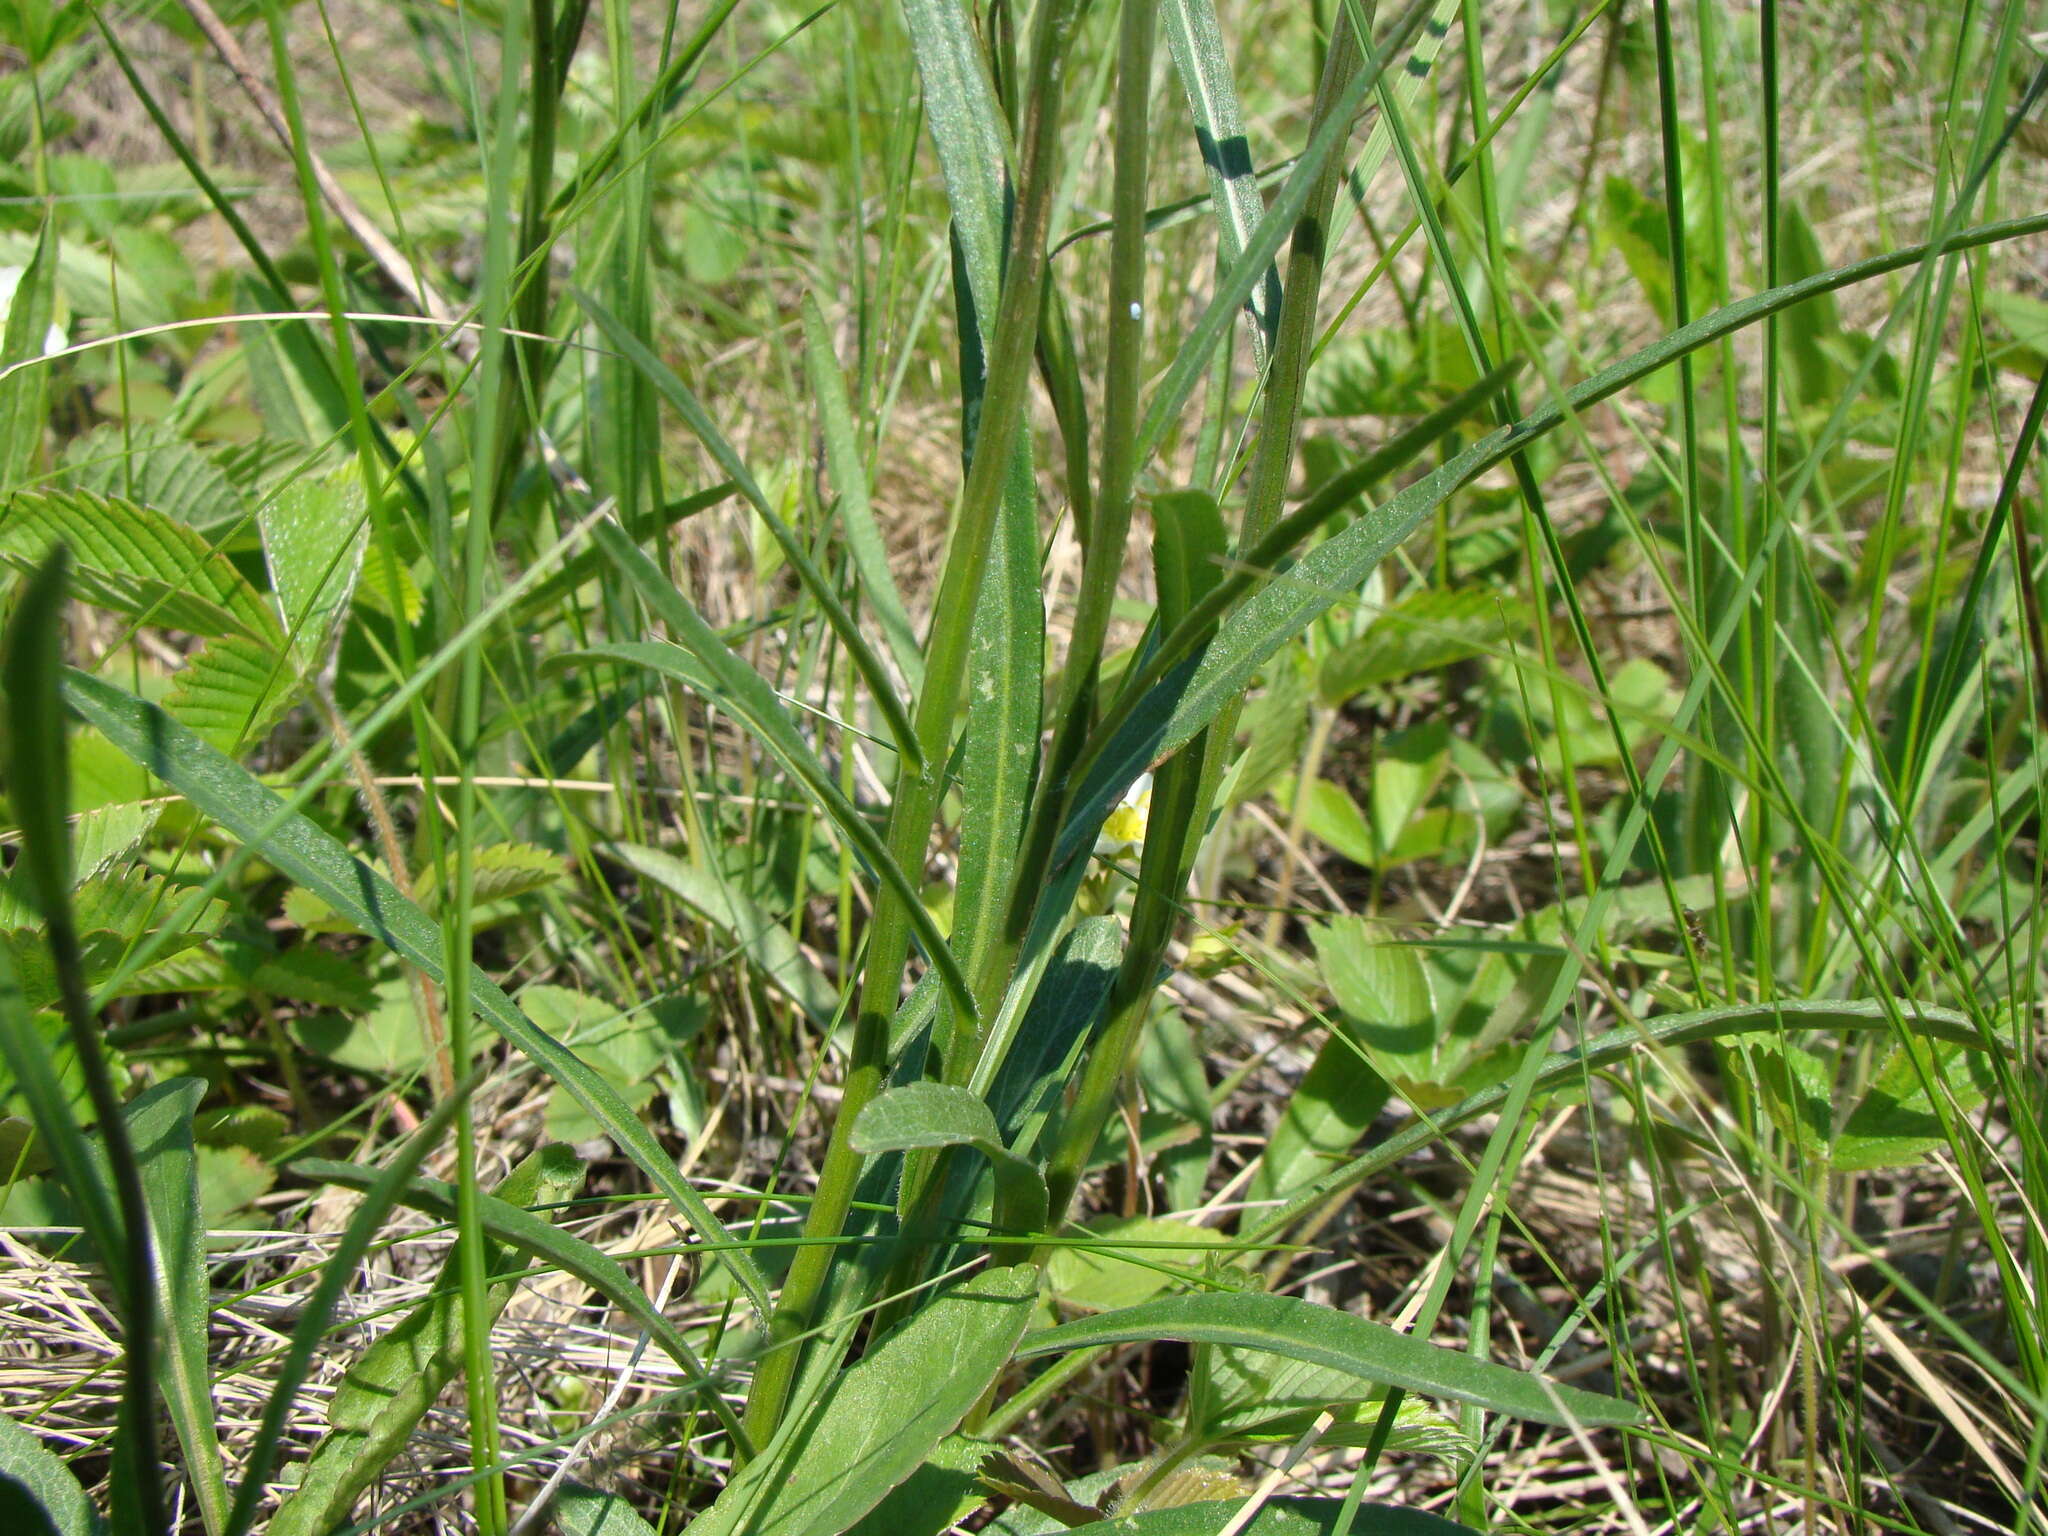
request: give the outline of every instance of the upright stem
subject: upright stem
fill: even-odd
[[[890,855],[907,871],[922,870],[939,800],[946,787],[945,767],[972,638],[972,622],[1007,468],[1024,425],[1047,259],[1046,238],[1059,164],[1059,113],[1068,51],[1082,0],[1046,0],[1039,10],[1028,88],[1028,115],[1018,179],[1018,197],[981,418],[928,640],[925,678],[912,725],[922,764],[903,762],[895,789],[887,840]],[[871,925],[847,1075],[805,1230],[806,1244],[795,1257],[771,1326],[771,1346],[756,1372],[745,1423],[757,1443],[765,1443],[781,1419],[798,1362],[797,1342],[810,1326],[825,1285],[863,1161],[849,1140],[859,1113],[879,1090],[885,1068],[889,1022],[896,1009],[912,936],[909,911],[903,896],[884,886]]]

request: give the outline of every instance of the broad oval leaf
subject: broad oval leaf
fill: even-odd
[[[1472,1404],[1489,1410],[1544,1423],[1594,1425],[1632,1424],[1642,1419],[1640,1408],[1615,1398],[1556,1383],[1414,1337],[1358,1317],[1293,1297],[1250,1293],[1207,1293],[1166,1298],[1080,1320],[1031,1335],[1018,1349],[1021,1357],[1113,1344],[1167,1339],[1243,1347],[1347,1371],[1363,1380]]]

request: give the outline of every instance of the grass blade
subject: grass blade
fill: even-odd
[[[1247,1348],[1348,1372],[1363,1380],[1476,1405],[1495,1412],[1550,1424],[1613,1425],[1640,1422],[1642,1409],[1617,1399],[1556,1383],[1445,1348],[1352,1315],[1289,1296],[1214,1292],[1164,1298],[1068,1323],[1027,1336],[1017,1350],[1020,1358],[1104,1345],[1167,1339]]]
[[[259,850],[264,858],[437,982],[445,981],[442,938],[438,925],[384,879],[306,817],[285,812],[282,800],[241,767],[210,747],[163,712],[82,672],[67,677],[64,694],[74,709],[129,757],[185,796],[198,809]],[[731,1237],[703,1200],[677,1173],[674,1161],[609,1084],[551,1035],[532,1022],[480,968],[472,968],[471,1003],[476,1012],[559,1082],[604,1125],[606,1133],[702,1233],[723,1243]],[[730,1263],[742,1287],[763,1316],[769,1309],[767,1281],[749,1254],[736,1249]]]
[[[1186,92],[1200,154],[1209,175],[1222,264],[1228,270],[1251,242],[1265,210],[1228,54],[1211,0],[1164,0],[1159,10],[1174,65]],[[1254,362],[1263,369],[1272,349],[1280,314],[1281,284],[1277,264],[1269,263],[1245,304],[1254,321]]]
[[[152,1222],[157,1260],[154,1287],[158,1324],[163,1336],[161,1385],[206,1530],[215,1536],[226,1527],[229,1503],[219,1443],[209,1363],[208,1331],[211,1306],[192,1119],[207,1086],[198,1078],[174,1078],[147,1090],[126,1106],[125,1118],[138,1160]]]
[[[141,1174],[103,1050],[71,909],[71,859],[68,802],[71,781],[66,722],[59,692],[68,553],[59,543],[22,585],[0,660],[6,724],[6,789],[22,839],[12,880],[27,893],[43,917],[61,1009],[111,1167],[115,1222],[105,1222],[103,1257],[118,1295],[124,1347],[120,1423],[113,1490],[115,1527],[153,1534],[166,1528],[154,1406],[156,1338],[150,1223]],[[84,1206],[98,1180],[87,1164],[76,1192]],[[35,1031],[24,1016],[10,1025],[9,1035]]]
[[[805,293],[802,306],[806,374],[818,408],[827,461],[839,496],[838,510],[849,553],[897,663],[914,689],[922,680],[922,658],[912,623],[889,565],[887,552],[868,494],[868,471],[858,446],[851,406],[825,321],[813,295]]]
[[[278,1371],[256,1436],[251,1445],[226,1529],[229,1536],[246,1536],[253,1526],[263,1490],[285,1437],[285,1427],[299,1388],[311,1371],[314,1354],[327,1329],[329,1318],[404,1187],[440,1141],[482,1076],[479,1070],[457,1085],[456,1091],[438,1103],[384,1169],[370,1178],[366,1192],[321,1270],[321,1279],[305,1303]]]
[[[1891,1014],[1883,1002],[1814,1000],[1752,1003],[1679,1014],[1608,1031],[1571,1050],[1548,1056],[1534,1073],[1531,1092],[1545,1092],[1582,1081],[1585,1074],[1616,1065],[1639,1052],[1747,1033],[1810,1029],[1873,1031],[1891,1028]],[[1446,1109],[1428,1115],[1302,1189],[1277,1210],[1262,1217],[1247,1235],[1252,1242],[1265,1242],[1335,1195],[1474,1119],[1498,1111],[1516,1087],[1511,1081],[1485,1089]],[[1967,1016],[1950,1010],[1915,1004],[1899,1004],[1905,1023],[1917,1033],[1982,1049],[1983,1040]]]
[[[634,365],[678,414],[762,519],[805,588],[849,654],[885,720],[893,746],[911,762],[921,760],[908,715],[885,668],[832,588],[690,389],[652,351],[597,300],[579,289],[571,292],[613,346]]]

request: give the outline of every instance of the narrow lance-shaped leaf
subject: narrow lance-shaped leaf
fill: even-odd
[[[1265,211],[1229,59],[1212,0],[1162,0],[1161,19],[1175,67],[1187,95],[1199,151],[1208,174],[1219,237],[1219,254],[1226,269],[1236,262],[1251,239]],[[1254,321],[1254,361],[1262,369],[1272,346],[1280,311],[1281,283],[1277,265],[1270,262],[1246,303]]]
[[[311,820],[288,810],[275,793],[160,710],[84,673],[73,671],[66,679],[65,694],[72,707],[125,754],[185,796],[194,806],[259,851],[266,860],[438,982],[446,979],[441,932],[433,920]],[[609,1083],[523,1014],[481,969],[472,970],[471,1004],[484,1019],[570,1091],[605,1127],[607,1134],[700,1231],[721,1241],[730,1237],[703,1199],[678,1173],[674,1162]],[[749,1255],[739,1251],[732,1260],[733,1273],[764,1316],[768,1309],[767,1281]]]
[[[732,652],[682,594],[662,577],[657,567],[614,525],[600,520],[593,530],[598,541],[659,617],[684,639],[692,666],[679,666],[676,647],[649,643],[614,644],[578,654],[600,655],[669,673],[703,691],[706,678],[715,686],[714,700],[741,720],[784,768],[797,778],[880,880],[904,900],[914,930],[954,997],[971,1017],[974,1010],[970,990],[952,952],[923,903],[922,895],[887,849],[880,835],[846,796],[791,723],[786,706],[754,669]]]
[[[216,1534],[225,1528],[229,1504],[217,1432],[209,1364],[208,1331],[211,1308],[192,1119],[207,1087],[199,1078],[175,1078],[148,1089],[125,1108],[129,1134],[135,1148],[156,1242],[155,1301],[162,1340],[160,1385],[181,1445],[206,1531]]]
[[[1244,1347],[1349,1372],[1362,1380],[1469,1403],[1513,1416],[1551,1424],[1613,1425],[1639,1422],[1642,1410],[1618,1399],[1553,1382],[1414,1337],[1358,1317],[1294,1297],[1243,1292],[1214,1292],[1165,1298],[1079,1320],[1028,1336],[1017,1350],[1021,1358],[1111,1344],[1168,1340]]]
[[[48,367],[43,360],[54,307],[58,251],[54,218],[45,218],[28,264],[19,276],[0,336],[0,490],[12,488],[30,478],[47,424]]]
[[[871,1347],[859,1363],[833,1379],[814,1405],[787,1418],[774,1438],[690,1527],[693,1536],[838,1536],[915,1470],[939,1441],[959,1423],[1010,1359],[1037,1291],[1037,1269],[1023,1265],[989,1270],[928,1299],[906,1323]]]
[[[887,725],[893,746],[913,763],[920,759],[909,718],[884,667],[827,581],[693,393],[637,336],[590,295],[571,289],[577,301],[597,324],[609,343],[634,364],[683,420],[760,516],[859,671]]]
[[[827,461],[839,499],[838,513],[849,552],[869,602],[889,642],[891,653],[914,689],[922,680],[922,661],[914,629],[888,563],[887,552],[868,494],[867,468],[860,453],[846,385],[833,352],[825,321],[814,296],[806,291],[802,301],[806,370],[812,394],[817,400]]]

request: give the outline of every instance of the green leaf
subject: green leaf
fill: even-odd
[[[1234,1499],[1184,1505],[1105,1520],[1072,1529],[1072,1536],[1217,1536],[1241,1513],[1245,1500]],[[1282,1497],[1268,1500],[1240,1530],[1240,1536],[1333,1536],[1346,1508],[1344,1500]],[[1353,1536],[1471,1536],[1469,1528],[1421,1511],[1397,1506],[1362,1503],[1348,1526]]]
[[[44,219],[33,253],[17,284],[0,333],[0,491],[25,482],[33,473],[48,420],[47,400],[50,369],[42,360],[54,311],[58,249],[54,217]]]
[[[1448,723],[1439,718],[1380,738],[1374,758],[1371,792],[1374,834],[1382,850],[1392,851],[1411,822],[1433,794],[1449,770],[1451,737]]]
[[[1339,707],[1369,688],[1383,686],[1489,652],[1501,642],[1503,628],[1503,600],[1492,592],[1470,589],[1451,591],[1427,587],[1408,594],[1373,620],[1363,635],[1326,656],[1318,669],[1317,689],[1327,707]]]
[[[564,1536],[656,1536],[655,1530],[642,1519],[623,1496],[601,1491],[569,1480],[555,1497],[552,1515]]]
[[[691,1523],[692,1536],[839,1536],[911,1474],[975,1404],[1011,1357],[1037,1291],[1037,1271],[1028,1264],[990,1270],[933,1295],[899,1328],[870,1347],[859,1363],[835,1377],[809,1409],[789,1416],[760,1456],[734,1477],[712,1507]]]
[[[728,880],[662,851],[632,843],[618,842],[599,845],[599,850],[678,896],[730,939],[771,984],[795,1002],[814,1026],[829,1034],[837,1014],[837,988],[804,955],[788,928]]]
[[[931,1082],[916,1082],[886,1091],[869,1102],[853,1126],[852,1146],[863,1155],[962,1146],[972,1147],[991,1161],[997,1185],[995,1226],[1009,1232],[1041,1232],[1046,1224],[1046,1189],[1037,1167],[1013,1155],[1001,1142],[995,1118],[988,1106],[967,1088]]]
[[[281,651],[269,643],[235,635],[210,640],[177,674],[165,704],[170,713],[213,746],[233,755],[246,743],[261,740],[293,702],[297,693],[297,678]]]
[[[812,394],[817,400],[827,462],[838,494],[838,514],[849,553],[869,602],[888,640],[892,656],[914,690],[922,681],[922,662],[915,631],[890,568],[886,545],[876,522],[868,493],[868,468],[860,452],[845,381],[834,354],[826,324],[813,294],[807,290],[802,299],[806,373]]]
[[[1049,1287],[1063,1303],[1101,1313],[1146,1301],[1166,1287],[1195,1273],[1194,1262],[1202,1252],[1227,1243],[1229,1239],[1217,1230],[1182,1221],[1141,1216],[1099,1218],[1086,1224],[1087,1241],[1063,1244],[1054,1249],[1046,1267]]]
[[[206,1531],[221,1532],[227,1521],[228,1497],[218,1438],[209,1362],[208,1329],[212,1309],[205,1255],[205,1217],[200,1198],[198,1159],[193,1140],[193,1114],[207,1087],[197,1078],[175,1078],[146,1090],[126,1107],[125,1116],[137,1159],[155,1241],[155,1297],[161,1341],[158,1381],[178,1437]]]
[[[1707,314],[1590,377],[1511,425],[1492,432],[1370,511],[1295,563],[1289,580],[1268,583],[1236,610],[1192,666],[1174,668],[1150,687],[1141,700],[1089,743],[1076,776],[1079,784],[1057,844],[1056,866],[1066,864],[1089,848],[1104,817],[1139,774],[1192,739],[1247,688],[1265,661],[1329,607],[1358,590],[1380,561],[1455,490],[1589,408],[1707,345],[1816,296],[1914,264],[1929,256],[1929,245],[1902,248],[1766,291]],[[1192,388],[1200,360],[1185,379],[1178,360],[1168,383],[1156,389],[1144,440],[1156,443]],[[2048,215],[1975,227],[1948,236],[1941,248],[1962,249],[2018,237],[2048,223]],[[1304,172],[1316,163],[1307,153],[1261,230],[1280,212]],[[1182,359],[1215,343],[1213,335],[1191,337]],[[1219,289],[1233,310],[1250,287]],[[1368,69],[1357,78],[1369,88],[1378,78]]]
[[[287,1028],[293,1039],[306,1050],[346,1068],[389,1080],[402,1080],[421,1070],[429,1057],[429,1045],[410,984],[402,977],[392,976],[375,986],[376,1005],[362,1012],[324,1012],[292,1018]]]
[[[834,584],[824,577],[689,388],[634,333],[592,296],[572,287],[572,294],[614,347],[645,376],[667,403],[680,415],[707,452],[734,483],[772,533],[779,548],[853,662],[888,728],[891,741],[909,762],[920,760],[909,718],[887,672],[840,601]],[[598,532],[616,524],[599,523]]]
[[[233,564],[198,533],[158,512],[121,499],[74,491],[18,491],[0,507],[0,555],[20,568],[39,562],[60,539],[71,547],[75,570],[74,595],[136,620],[205,637],[230,636],[275,643],[278,628],[262,597]]]
[[[1255,1204],[1288,1195],[1328,1169],[1358,1141],[1384,1108],[1392,1090],[1366,1058],[1360,1046],[1341,1028],[1331,1029],[1287,1104],[1260,1154],[1258,1167],[1246,1192],[1247,1201]]]
[[[985,1502],[977,1473],[994,1448],[990,1442],[957,1433],[946,1436],[907,1480],[897,1486],[851,1528],[846,1536],[940,1536]]]
[[[208,536],[232,536],[248,517],[245,502],[225,471],[187,438],[161,423],[108,423],[67,442],[62,458],[61,483],[67,487],[122,498],[153,509]]]
[[[271,865],[310,890],[436,981],[445,981],[443,937],[438,926],[377,873],[250,775],[160,710],[83,673],[71,672],[65,683],[66,698],[81,715],[131,757],[187,797],[195,807],[256,848]],[[472,1005],[485,1020],[568,1089],[599,1119],[618,1146],[708,1239],[729,1243],[731,1235],[678,1172],[673,1160],[605,1081],[521,1013],[489,977],[476,968],[471,975]],[[769,1308],[766,1281],[750,1254],[736,1250],[730,1261],[751,1301],[765,1314]]]
[[[451,1250],[433,1292],[363,1352],[338,1385],[328,1405],[328,1430],[305,1463],[295,1491],[282,1504],[267,1529],[270,1536],[321,1536],[347,1521],[356,1500],[410,1442],[418,1424],[456,1374],[462,1363],[463,1319],[455,1253]],[[514,1207],[550,1207],[572,1199],[583,1186],[585,1166],[567,1147],[548,1144],[523,1159],[492,1192],[493,1199]],[[487,1247],[482,1266],[492,1281],[486,1292],[487,1328],[501,1314],[522,1279],[503,1249]]]
[[[278,1451],[285,1440],[285,1426],[345,1288],[354,1281],[358,1267],[408,1181],[446,1133],[459,1107],[476,1090],[481,1070],[457,1084],[455,1091],[433,1106],[418,1130],[401,1145],[382,1171],[355,1170],[363,1174],[366,1192],[319,1271],[319,1279],[303,1306],[282,1359],[275,1364],[270,1394],[246,1459],[243,1474],[226,1527],[227,1536],[248,1536]]]
[[[1036,1147],[1042,1128],[1060,1102],[1091,1031],[1101,1014],[1122,958],[1125,935],[1116,917],[1080,919],[1062,940],[1031,997],[1015,1041],[1005,1053],[986,1098],[1009,1145],[1027,1155]]]
[[[1228,56],[1212,0],[1164,0],[1160,8],[1163,29],[1192,114],[1198,150],[1209,177],[1221,267],[1228,271],[1251,241],[1265,210]],[[1254,321],[1254,361],[1262,370],[1277,330],[1282,293],[1278,265],[1270,262],[1245,303]]]
[[[1918,1161],[1927,1153],[1950,1145],[1950,1136],[1935,1105],[1933,1094],[1942,1092],[1952,1106],[1951,1114],[1970,1112],[1985,1100],[1985,1085],[1971,1078],[1984,1070],[1983,1057],[1947,1043],[1936,1045],[1910,1040],[1895,1048],[1834,1139],[1831,1162],[1838,1171],[1859,1171],[1904,1166]]]
[[[26,1536],[102,1536],[104,1525],[69,1466],[48,1450],[35,1434],[4,1414],[0,1414],[0,1528]]]
[[[1017,1350],[1020,1358],[1112,1344],[1172,1340],[1243,1347],[1340,1370],[1365,1381],[1472,1404],[1499,1413],[1550,1424],[1612,1425],[1637,1423],[1643,1415],[1635,1405],[1501,1366],[1460,1351],[1442,1348],[1359,1317],[1288,1296],[1225,1292],[1171,1297],[1069,1323],[1027,1336]]]
[[[922,896],[890,854],[875,828],[844,794],[784,713],[785,706],[754,670],[732,654],[679,594],[668,588],[669,609],[655,609],[665,620],[692,635],[691,651],[663,643],[616,643],[554,659],[557,665],[591,657],[605,657],[666,674],[694,687],[745,724],[776,760],[795,776],[878,878],[898,892],[929,957],[958,1005],[974,1013],[971,992],[950,947],[923,903]],[[613,526],[600,521],[593,532],[631,574],[628,557],[606,533]],[[705,690],[703,682],[707,669],[715,675],[717,688]],[[630,549],[630,558],[646,561],[637,549]]]
[[[1536,1072],[1531,1088],[1538,1094],[1582,1083],[1586,1075],[1623,1062],[1636,1054],[1707,1040],[1764,1032],[1777,1036],[1801,1029],[1890,1030],[1895,1020],[1918,1036],[1954,1042],[1979,1051],[1984,1045],[1970,1020],[1962,1013],[1921,1004],[1817,999],[1747,1003],[1635,1022],[1593,1037],[1573,1049],[1548,1056]],[[1496,1111],[1509,1094],[1508,1084],[1493,1084],[1403,1129],[1294,1194],[1282,1207],[1256,1220],[1243,1236],[1257,1243],[1285,1230],[1329,1198],[1480,1116]]]
[[[297,479],[278,490],[259,510],[258,523],[275,595],[290,648],[302,673],[318,671],[326,662],[337,621],[350,603],[361,570],[369,532],[366,491],[359,471],[352,466],[325,477]]]

